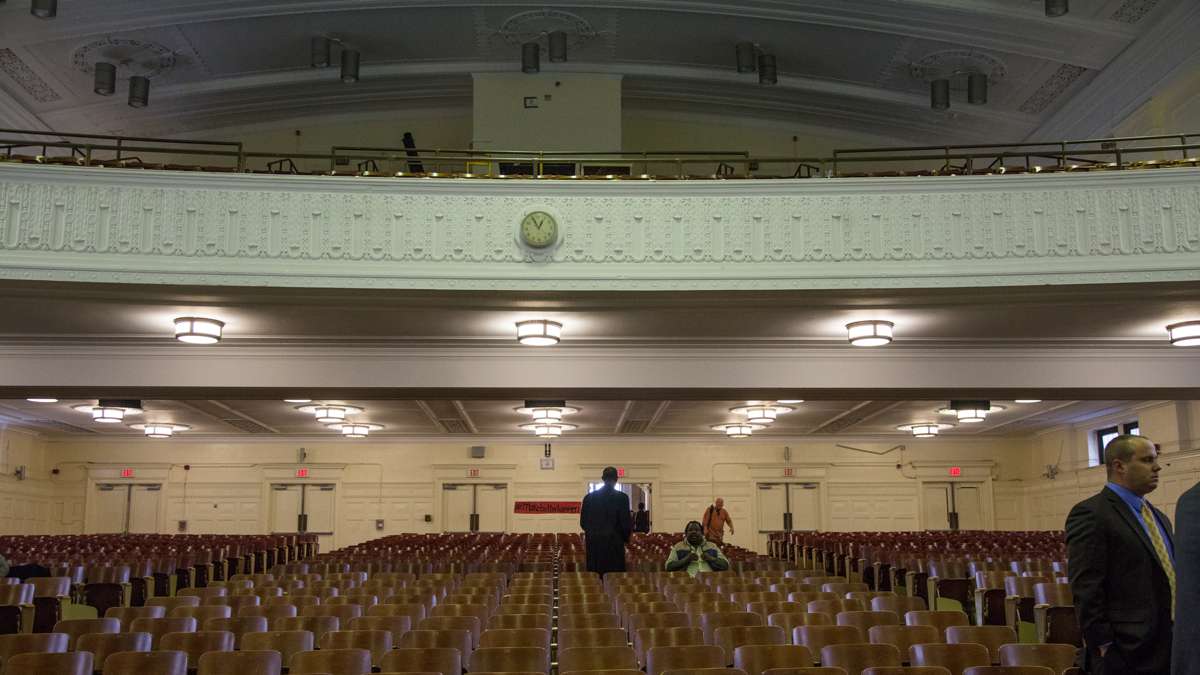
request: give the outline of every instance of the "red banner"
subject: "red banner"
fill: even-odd
[[[514,504],[514,513],[519,514],[576,514],[580,513],[581,507],[581,502],[577,501],[516,501]]]

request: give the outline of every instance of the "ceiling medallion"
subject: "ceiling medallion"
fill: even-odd
[[[97,62],[107,62],[116,64],[120,70],[122,77],[133,76],[140,76],[153,79],[168,72],[174,68],[177,62],[177,57],[174,51],[166,46],[153,41],[106,37],[86,44],[76,49],[72,57],[73,67],[92,76]]]
[[[547,35],[558,30],[567,34],[568,48],[572,51],[577,47],[586,43],[600,34],[589,21],[571,12],[553,9],[538,9],[514,14],[504,21],[494,33],[503,37],[506,42],[513,45],[519,45],[529,42],[544,43]]]
[[[933,52],[910,64],[910,74],[915,79],[929,82],[940,79],[947,79],[959,75],[970,73],[985,73],[990,84],[994,84],[1007,75],[1007,66],[1003,61],[992,55],[973,50],[954,49]]]

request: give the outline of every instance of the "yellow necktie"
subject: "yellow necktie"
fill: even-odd
[[[1174,567],[1169,555],[1164,541],[1153,513],[1148,503],[1143,500],[1141,512],[1142,519],[1147,526],[1153,547],[1168,579],[1171,593],[1171,615],[1173,621],[1175,614],[1175,599],[1176,577]]]

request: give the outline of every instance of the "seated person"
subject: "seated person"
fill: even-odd
[[[665,563],[665,570],[670,571],[686,570],[690,576],[694,576],[699,572],[724,571],[729,569],[730,563],[717,546],[704,538],[702,525],[697,521],[692,521],[686,524],[684,540],[673,546]]]

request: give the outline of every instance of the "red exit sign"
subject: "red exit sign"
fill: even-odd
[[[626,473],[626,472],[625,468],[621,467],[617,467],[617,474],[619,478],[621,478],[625,477]]]
[[[120,478],[130,478],[134,477],[135,473],[134,468],[123,468],[120,473]]]
[[[469,468],[467,471],[467,477],[479,477],[481,471],[477,468]]]
[[[790,477],[794,476],[794,467],[783,467],[783,477]]]
[[[306,467],[301,467],[296,469],[295,473],[295,477],[300,478],[307,478],[309,475],[309,469]]]
[[[955,466],[949,468],[949,475],[952,477],[960,477],[962,473],[961,467]]]

